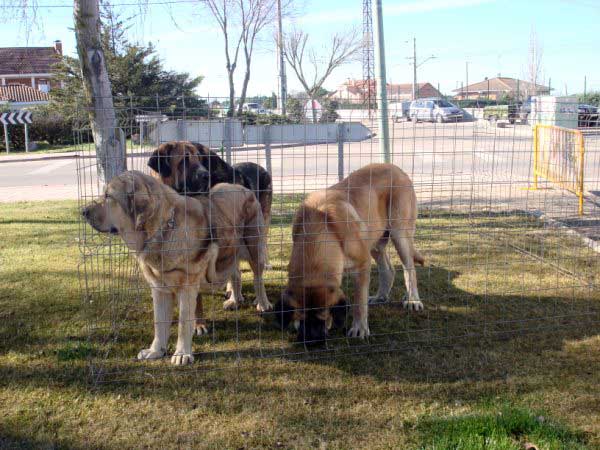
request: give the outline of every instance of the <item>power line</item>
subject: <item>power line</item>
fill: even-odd
[[[199,0],[165,0],[161,1],[150,1],[146,2],[144,1],[129,3],[113,3],[109,6],[121,7],[132,6],[150,6],[159,5],[186,4],[199,3]],[[66,8],[73,9],[73,4],[43,4],[37,5],[4,5],[0,6],[0,10],[5,9],[55,9]]]

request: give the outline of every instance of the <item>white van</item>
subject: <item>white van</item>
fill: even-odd
[[[459,108],[446,100],[439,98],[425,98],[411,101],[409,113],[410,120],[417,121],[428,121],[442,123],[450,121],[460,121],[463,117],[463,111]]]

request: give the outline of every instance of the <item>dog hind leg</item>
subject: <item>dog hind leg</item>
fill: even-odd
[[[226,294],[228,298],[224,301],[223,306],[224,310],[235,310],[245,301],[242,292],[242,284],[241,275],[239,267],[239,262],[236,262],[236,266],[227,282]]]

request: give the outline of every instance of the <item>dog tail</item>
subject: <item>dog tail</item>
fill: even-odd
[[[413,261],[417,264],[424,266],[426,261],[424,257],[413,247]]]

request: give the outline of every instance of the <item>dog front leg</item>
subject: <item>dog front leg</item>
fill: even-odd
[[[136,357],[140,360],[153,359],[161,358],[165,356],[167,351],[171,323],[172,319],[173,301],[173,295],[170,293],[166,293],[160,289],[154,288],[152,290],[154,319],[154,338],[150,348],[141,350]]]
[[[348,333],[348,337],[353,337],[366,338],[370,333],[368,323],[368,292],[370,280],[370,268],[368,263],[359,268],[355,275],[355,292],[353,306],[353,321],[352,326]]]
[[[171,359],[171,363],[175,365],[185,365],[193,363],[194,359],[192,352],[192,338],[195,322],[195,311],[197,294],[197,290],[186,288],[179,291],[177,295],[179,307],[178,338],[175,352]]]
[[[228,298],[223,304],[224,310],[235,310],[244,302],[244,298],[242,294],[242,285],[241,274],[239,268],[239,263],[236,263],[236,266],[230,277],[228,281],[226,290]]]

